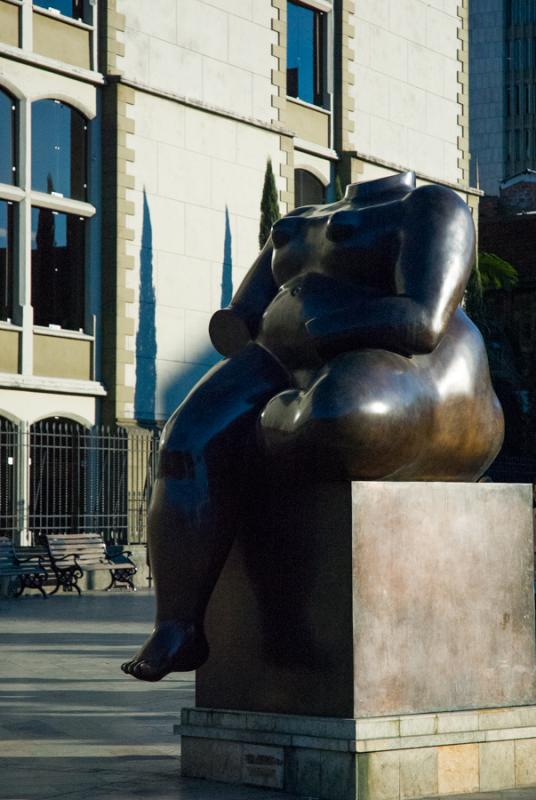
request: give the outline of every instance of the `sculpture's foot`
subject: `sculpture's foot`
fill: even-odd
[[[150,637],[135,657],[121,666],[122,670],[136,678],[147,681],[158,681],[170,672],[190,671],[199,668],[208,658],[209,650],[207,642],[203,632],[194,624],[187,624],[173,620],[168,620],[157,623]]]

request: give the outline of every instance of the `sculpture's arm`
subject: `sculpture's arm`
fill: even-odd
[[[404,210],[399,231],[394,275],[395,291],[393,295],[364,301],[348,309],[343,309],[307,322],[307,329],[316,341],[318,349],[330,355],[359,347],[381,348],[410,355],[432,352],[440,341],[456,308],[461,301],[474,259],[475,239],[474,225],[467,205],[451,190],[437,186],[427,186],[416,190],[404,201]]]
[[[214,347],[224,356],[231,356],[243,348],[250,340],[256,336],[262,314],[277,292],[277,287],[272,276],[271,265],[273,247],[270,237],[256,260],[245,277],[228,307],[215,312],[210,321],[209,332]]]

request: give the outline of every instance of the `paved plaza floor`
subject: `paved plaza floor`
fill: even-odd
[[[149,592],[118,593],[87,593],[82,596],[60,595],[44,600],[40,597],[23,597],[17,600],[0,600],[0,800],[127,800],[132,797],[159,800],[289,800],[290,794],[180,778],[179,741],[172,731],[179,718],[180,707],[194,703],[194,686],[192,673],[173,675],[156,684],[143,684],[123,675],[119,664],[134,652],[150,629],[153,616],[153,597]],[[474,795],[474,800],[536,800],[536,789]]]

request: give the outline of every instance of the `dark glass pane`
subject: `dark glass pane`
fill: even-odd
[[[32,303],[34,310],[34,322],[38,325],[57,325],[75,331],[84,327],[84,299],[85,221],[77,216],[54,212],[49,209],[39,208],[32,208]]]
[[[295,201],[296,207],[321,204],[325,202],[325,189],[321,181],[312,174],[305,170],[297,169],[295,172]]]
[[[288,6],[287,47],[287,92],[289,96],[296,97],[310,103],[315,103],[315,12],[311,9],[289,2]]]
[[[15,180],[15,104],[13,98],[6,93],[0,90],[0,183],[14,184]]]
[[[84,20],[84,4],[83,0],[33,0],[34,5],[50,10],[58,11],[64,15],[75,19]]]
[[[13,204],[5,201],[0,201],[0,320],[12,319],[13,292],[13,273],[14,269],[13,260]]]
[[[35,102],[32,106],[32,189],[48,193],[56,192],[66,197],[82,200],[86,200],[86,155],[87,121],[79,112],[56,100],[44,100]]]

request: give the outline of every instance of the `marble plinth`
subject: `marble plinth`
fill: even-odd
[[[536,677],[531,486],[496,484],[355,482],[274,489],[258,516],[258,524],[238,537],[212,599],[206,624],[212,655],[197,677],[196,709],[184,711],[182,728],[182,774],[269,787],[323,800],[394,800],[536,784]]]
[[[210,659],[197,675],[196,705],[203,707],[346,718],[531,704],[536,701],[536,665],[534,644],[533,555],[531,492],[529,485],[441,483],[357,482],[313,485],[299,489],[279,487],[258,514],[258,523],[237,539],[211,601],[207,617],[207,634],[211,649]]]
[[[196,709],[184,709],[176,732],[182,735],[182,775],[280,789],[293,794],[323,800],[402,800],[532,786],[536,786],[536,707],[508,708],[357,719],[340,719]]]

